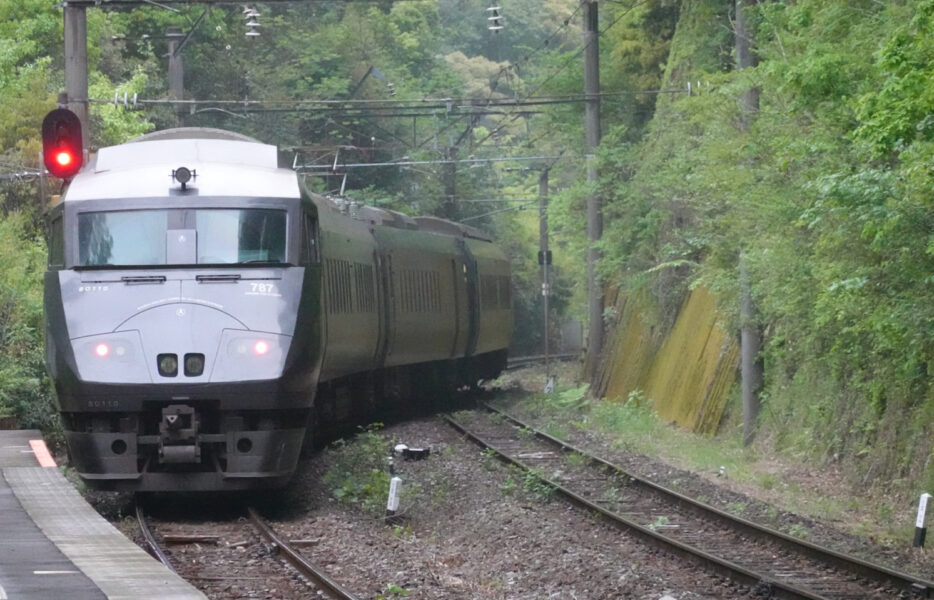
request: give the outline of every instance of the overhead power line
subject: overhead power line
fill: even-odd
[[[27,171],[6,173],[0,173],[0,180],[8,180],[28,182],[34,181],[42,174],[37,170],[31,170]]]
[[[523,210],[524,208],[538,203],[539,199],[535,199],[516,206],[512,206],[492,211],[478,215],[471,216],[460,220],[459,222],[463,223],[469,221],[480,219],[489,216],[501,213],[513,211]]]
[[[565,63],[538,84],[527,97],[531,97],[545,86],[551,80],[570,66],[571,62],[581,55],[589,47],[589,43],[582,46],[566,59]],[[640,5],[644,4],[649,0],[639,0],[630,5],[623,11],[607,26],[599,31],[596,37],[600,37],[617,24],[625,16]],[[479,141],[475,143],[475,147],[494,137],[508,125],[519,117],[522,113],[516,113],[510,118],[506,119]],[[647,93],[685,93],[685,90],[654,90]],[[597,94],[582,94],[583,102],[588,98],[603,97],[604,92]],[[617,92],[614,94],[634,94],[639,92],[634,90],[626,92]]]
[[[582,8],[582,3],[579,3],[570,16],[563,20],[562,24],[553,31],[537,48],[526,54],[519,60],[504,66],[498,71],[491,84],[488,99],[492,98],[499,83],[501,77],[505,75],[510,69],[518,73],[520,63],[529,63],[534,56],[546,49],[554,38],[561,32],[568,27],[570,23]]]
[[[54,6],[60,7],[109,8],[107,7],[122,8],[155,7],[178,12],[170,7],[174,5],[191,6],[197,5],[204,6],[244,6],[243,0],[124,0],[65,0]],[[262,4],[293,4],[334,3],[334,0],[262,0]],[[342,0],[342,2],[360,2],[369,3],[378,2],[383,0]],[[396,1],[406,1],[404,0],[392,0]]]
[[[329,170],[336,171],[340,168],[360,168],[377,167],[430,165],[451,164],[474,164],[498,162],[518,162],[523,161],[550,160],[560,158],[557,156],[533,156],[529,157],[507,157],[485,158],[451,159],[444,159],[417,161],[397,161],[374,163],[357,163],[330,165],[324,164],[300,165],[296,169]]]
[[[494,98],[480,99],[463,97],[457,98],[381,99],[270,99],[266,100],[210,99],[201,100],[187,99],[157,99],[121,98],[112,99],[92,98],[88,99],[90,103],[123,105],[127,107],[143,105],[163,105],[194,106],[209,105],[251,107],[267,107],[284,106],[295,107],[306,106],[318,109],[337,108],[343,109],[356,108],[371,110],[406,109],[445,109],[449,111],[468,108],[541,106],[551,104],[565,104],[584,103],[590,95],[578,94],[527,96],[523,99],[511,98]],[[638,95],[683,94],[688,92],[684,89],[633,90],[602,92],[596,95],[603,98]]]

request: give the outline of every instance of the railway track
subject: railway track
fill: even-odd
[[[507,370],[511,370],[534,364],[544,363],[546,359],[546,355],[537,355],[535,356],[509,357],[507,360]],[[580,357],[579,353],[563,353],[561,354],[552,354],[547,359],[554,361],[568,361]]]
[[[248,506],[246,519],[258,535],[264,539],[277,555],[283,558],[304,578],[320,591],[326,597],[336,600],[358,600],[357,596],[344,588],[323,570],[308,560],[286,540],[279,536],[254,508]],[[136,503],[136,514],[140,530],[153,555],[171,570],[178,572],[169,557],[156,538],[140,504]],[[199,575],[189,576],[194,580],[224,581],[225,577],[233,581],[250,579],[262,581],[265,577],[245,575],[237,570],[225,575],[221,573],[214,575]],[[211,543],[219,537],[208,534],[190,534],[182,536],[169,536],[165,538],[196,540]],[[237,543],[234,547],[241,547],[243,543]],[[185,526],[191,531],[191,526]],[[306,591],[302,596],[308,595]]]
[[[490,413],[474,412],[445,417],[450,424],[477,443],[518,467],[532,472],[570,502],[600,514],[613,524],[640,537],[646,542],[750,587],[754,593],[764,597],[817,600],[877,600],[897,598],[934,598],[934,583],[826,549],[731,515],[667,489],[625,471],[621,468],[539,431],[502,411],[486,405]]]
[[[279,536],[275,532],[259,515],[251,506],[247,512],[253,525],[267,541],[275,546],[283,553],[290,564],[304,576],[312,581],[329,595],[336,600],[357,600],[357,597],[352,594],[335,581],[324,571],[306,559],[286,541]]]

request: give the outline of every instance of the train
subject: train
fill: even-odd
[[[54,386],[70,463],[90,489],[142,492],[203,492],[282,488],[296,470],[301,452],[337,423],[364,422],[388,408],[415,402],[445,401],[449,392],[497,376],[505,367],[513,321],[509,259],[488,235],[475,228],[434,217],[417,217],[311,192],[294,169],[280,167],[277,148],[241,134],[210,128],[176,128],[151,133],[120,145],[102,148],[70,178],[63,194],[52,198],[47,213],[49,258],[44,280],[47,366]],[[63,165],[73,159],[53,153]]]

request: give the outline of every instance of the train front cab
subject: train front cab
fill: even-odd
[[[132,222],[140,222],[140,213],[181,210],[168,199],[123,203],[89,201],[58,204],[50,213],[49,269],[46,274],[47,362],[55,384],[67,444],[75,469],[92,488],[143,491],[178,490],[234,490],[285,485],[296,465],[314,395],[320,339],[317,317],[320,290],[315,207],[310,202],[301,210],[297,199],[238,199],[199,198],[181,221],[193,226],[185,231],[199,233],[200,210],[208,221],[222,218],[238,220],[241,230],[249,219],[266,219],[264,231],[276,231],[269,217],[281,222],[281,255],[269,258],[270,247],[233,249],[241,258],[227,265],[194,248],[195,260],[163,260],[161,264],[114,265],[118,260],[91,259],[81,245],[112,220],[111,235],[120,219],[102,215],[135,210]],[[97,230],[80,225],[89,216],[97,219]],[[116,252],[121,241],[114,238],[111,250]],[[261,250],[267,257],[252,262]]]

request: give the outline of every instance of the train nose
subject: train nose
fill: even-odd
[[[187,303],[173,303],[146,310],[135,315],[121,325],[120,331],[137,331],[142,343],[142,353],[151,381],[166,383],[230,381],[273,378],[279,376],[291,337],[273,333],[250,331],[241,321],[226,312],[210,306]]]

